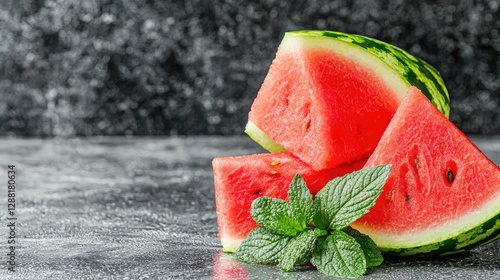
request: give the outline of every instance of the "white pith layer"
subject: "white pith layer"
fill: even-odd
[[[375,229],[354,223],[352,227],[371,237],[379,247],[386,248],[411,248],[438,243],[449,239],[458,237],[463,233],[479,226],[500,213],[500,192],[497,196],[487,202],[481,207],[456,219],[448,221],[439,225],[427,229],[409,230],[403,233],[389,232]],[[461,237],[468,239],[466,235]],[[498,188],[500,191],[500,184]]]

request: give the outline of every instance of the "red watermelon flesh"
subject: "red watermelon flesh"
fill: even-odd
[[[365,164],[366,158],[351,164],[331,169],[316,171],[296,157],[287,152],[272,154],[270,153],[231,157],[218,157],[213,160],[213,165],[216,207],[220,239],[225,252],[234,252],[245,237],[257,225],[250,215],[251,204],[257,197],[268,196],[287,200],[289,187],[293,178],[297,173],[301,174],[313,195],[317,193],[329,180],[359,169]]]
[[[249,115],[249,120],[285,149],[298,157],[316,170],[321,170],[369,156],[372,152],[399,105],[400,99],[393,94],[394,90],[381,81],[374,69],[357,62],[322,45],[313,44],[307,45],[288,41],[296,39],[285,37],[278,50],[276,56],[252,106]]]
[[[489,220],[495,224],[498,232],[499,223],[491,220],[500,213],[500,169],[479,150],[470,140],[430,103],[428,99],[416,88],[411,87],[365,167],[371,167],[383,164],[392,164],[389,177],[381,195],[370,212],[356,222],[353,226],[371,237],[379,246],[388,250],[410,248],[435,243],[435,249],[439,250],[439,242],[455,237],[455,243],[460,242],[460,233],[479,226]]]

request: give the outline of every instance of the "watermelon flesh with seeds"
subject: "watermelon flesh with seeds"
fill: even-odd
[[[370,212],[356,222],[352,226],[371,237],[385,253],[403,255],[444,255],[464,252],[492,241],[500,237],[500,168],[485,156],[470,140],[430,103],[428,99],[416,88],[412,86],[374,151],[364,167],[370,167],[386,164],[392,165],[389,177],[381,195]]]
[[[251,203],[257,198],[265,196],[283,199],[287,199],[290,182],[297,173],[301,174],[312,194],[316,194],[329,180],[362,168],[367,158],[347,165],[341,166],[331,169],[316,171],[296,157],[287,152],[273,154],[269,153],[230,157],[218,157],[213,160],[213,164],[216,209],[218,222],[219,236],[224,252],[234,252],[249,232],[257,226],[256,222],[250,216]]]
[[[249,136],[270,151],[289,151],[316,170],[326,169],[366,157],[371,154],[409,87],[416,84],[424,89],[429,99],[447,115],[449,111],[448,93],[438,72],[425,62],[391,45],[365,37],[337,32],[317,31],[297,31],[286,33],[279,47],[275,58],[251,108],[246,131]]]

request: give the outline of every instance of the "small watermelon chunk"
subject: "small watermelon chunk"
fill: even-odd
[[[485,156],[470,140],[430,103],[428,99],[416,88],[412,86],[406,96],[365,167],[371,167],[383,164],[392,164],[389,177],[381,195],[371,211],[352,225],[356,229],[370,236],[385,253],[402,255],[445,255],[463,252],[500,238],[500,168]]]
[[[296,157],[287,152],[281,153],[270,153],[231,157],[218,157],[213,160],[216,210],[217,214],[220,240],[225,252],[235,252],[248,233],[258,225],[250,216],[251,203],[257,198],[267,196],[283,199],[288,199],[289,186],[294,176],[298,173],[302,175],[312,194],[316,194],[329,180],[360,169],[366,163],[366,158],[355,163],[326,170],[314,171],[306,164]]]
[[[360,159],[371,154],[409,87],[417,84],[444,114],[449,115],[449,100],[447,90],[438,72],[428,64],[398,48],[370,38],[337,32],[321,31],[295,31],[286,33],[279,47],[275,58],[251,108],[246,132],[253,139],[270,151],[288,151],[297,156],[316,170],[331,168],[337,165]]]

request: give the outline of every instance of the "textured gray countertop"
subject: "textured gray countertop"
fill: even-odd
[[[231,137],[146,138],[102,137],[68,139],[22,139],[6,138],[0,139],[0,181],[5,182],[0,200],[0,219],[2,224],[8,224],[6,177],[9,165],[16,165],[16,222],[15,235],[16,273],[9,272],[7,263],[9,227],[0,227],[0,279],[256,279],[327,279],[314,270],[297,273],[282,273],[276,266],[242,265],[229,254],[223,254],[218,240],[211,163],[212,157],[255,153],[263,151],[247,137]],[[389,258],[379,267],[371,270],[363,279],[500,279],[500,240],[464,256],[434,260]],[[472,138],[476,144],[496,163],[500,164],[500,137]]]

